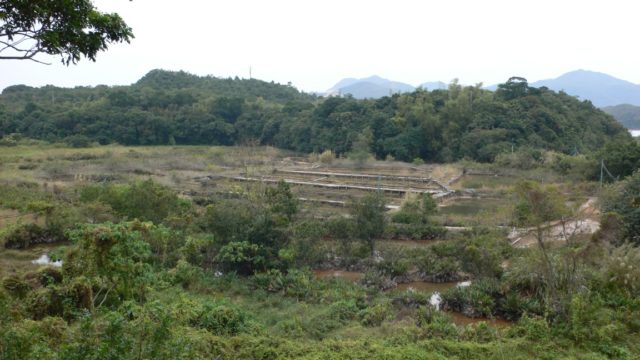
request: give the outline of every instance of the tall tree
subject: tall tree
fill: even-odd
[[[40,54],[60,55],[64,64],[76,63],[84,56],[94,61],[98,52],[106,50],[109,44],[120,42],[128,42],[134,37],[131,29],[118,14],[108,14],[97,11],[90,0],[0,0],[0,60],[31,60],[39,62],[35,57]]]
[[[553,307],[557,306],[558,298],[558,279],[557,270],[551,257],[548,241],[553,227],[553,221],[560,219],[564,222],[568,210],[566,206],[564,197],[555,186],[544,186],[532,181],[522,181],[516,185],[515,190],[518,201],[515,206],[514,213],[517,225],[532,226],[534,229],[536,240],[543,257],[545,277],[548,279],[547,288],[549,298],[548,303]]]
[[[382,236],[387,221],[385,211],[386,211],[384,195],[380,192],[374,192],[352,202],[350,211],[355,223],[356,234],[359,239],[366,243],[373,255],[375,251],[375,247],[376,239]]]

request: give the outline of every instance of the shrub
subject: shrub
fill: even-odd
[[[210,268],[214,257],[215,244],[215,240],[213,236],[204,234],[197,234],[199,235],[189,236],[185,239],[185,242],[179,251],[185,260],[191,264],[204,268]]]
[[[242,241],[240,242],[230,242],[221,247],[216,259],[221,264],[224,271],[235,271],[244,275],[249,275],[253,273],[255,269],[260,267],[263,263],[263,258],[257,255],[260,249],[258,245],[250,243],[247,241]]]
[[[65,320],[59,317],[53,317],[47,316],[41,320],[38,324],[38,329],[41,334],[45,337],[48,343],[52,345],[57,346],[65,342],[68,328],[67,323]]]
[[[385,227],[385,237],[393,239],[427,240],[441,239],[446,235],[447,231],[445,227],[436,225],[424,224],[411,224],[391,223]]]
[[[349,219],[342,217],[338,217],[334,218],[331,218],[325,222],[326,235],[333,239],[350,239],[354,237],[355,231],[355,225],[353,221]]]
[[[538,316],[534,316],[525,313],[514,326],[510,327],[507,332],[508,336],[513,337],[523,337],[535,341],[546,341],[551,337],[552,333],[549,323],[546,319]]]
[[[295,262],[297,266],[312,266],[324,260],[326,252],[324,247],[326,244],[321,241],[322,236],[325,230],[324,224],[318,221],[299,221],[292,224],[290,250],[294,257]]]
[[[459,333],[458,329],[448,314],[445,313],[436,309],[430,305],[421,306],[416,313],[416,324],[420,329],[423,336],[430,338],[435,337],[456,339],[458,337]]]
[[[80,194],[81,201],[88,203],[98,201],[109,205],[117,214],[130,220],[137,219],[145,221],[151,221],[157,224],[160,223],[171,214],[179,209],[181,203],[177,195],[172,189],[151,180],[147,180],[124,185],[90,185],[81,189]]]
[[[499,284],[497,280],[491,279],[481,279],[475,281],[469,286],[464,287],[456,286],[442,293],[442,300],[443,308],[461,312],[466,315],[472,317],[491,316],[496,315],[496,298],[500,296]]]
[[[171,281],[173,284],[177,284],[181,285],[184,289],[189,289],[195,284],[202,280],[204,274],[201,268],[193,265],[183,259],[179,259],[176,265],[173,269],[169,270],[169,274],[171,277]]]
[[[417,263],[418,268],[421,272],[430,277],[432,281],[441,282],[445,282],[458,280],[460,271],[463,269],[460,262],[455,255],[438,253],[435,249],[437,249],[436,245],[430,247],[426,253],[418,258]]]
[[[248,329],[248,315],[243,311],[231,305],[225,303],[205,302],[197,312],[196,316],[191,319],[191,325],[205,329],[216,335],[222,336],[225,335],[236,335]]]
[[[310,297],[314,291],[314,283],[312,280],[313,275],[308,271],[306,271],[291,269],[285,274],[276,269],[272,269],[263,273],[255,274],[252,279],[255,286],[269,292],[278,292],[285,296],[293,297],[299,299],[304,299]]]
[[[498,165],[505,167],[511,167],[521,169],[532,169],[542,165],[544,160],[544,155],[541,150],[527,147],[520,147],[517,151],[508,153],[501,153],[496,156],[495,161]]]
[[[352,320],[356,318],[358,314],[358,307],[354,299],[348,300],[342,300],[332,303],[329,308],[329,312],[332,318],[340,321],[341,322],[346,322]]]
[[[621,292],[630,297],[635,297],[640,295],[640,248],[627,244],[617,248],[614,248],[611,252],[602,262],[602,271],[599,275],[603,277],[603,285],[616,292]]]
[[[5,248],[14,249],[24,249],[37,244],[48,243],[54,242],[47,230],[37,224],[31,223],[26,224],[22,224],[15,227],[4,235],[4,244]]]
[[[2,287],[6,290],[11,294],[20,298],[25,296],[30,289],[29,284],[20,277],[16,275],[11,275],[4,278],[2,282]]]
[[[143,236],[155,228],[153,224],[135,221],[121,224],[104,224],[96,225],[86,224],[68,232],[68,236],[76,245],[73,250],[67,252],[63,266],[63,273],[72,277],[82,275],[104,288],[114,288],[112,294],[119,300],[126,300],[135,297],[143,300],[148,284],[154,281],[154,274],[151,270],[151,252],[149,244],[143,240]]]
[[[63,277],[61,270],[51,267],[44,267],[38,271],[39,280],[41,285],[45,286],[62,283]]]
[[[330,150],[326,150],[320,154],[319,157],[319,161],[326,164],[331,164],[335,158],[335,154]]]
[[[382,303],[379,303],[364,309],[359,312],[360,321],[362,325],[370,327],[379,326],[386,320],[392,319],[393,312],[390,303],[386,302]]]
[[[71,147],[76,148],[85,148],[90,147],[91,143],[91,139],[83,135],[72,135],[65,138],[65,143]]]
[[[479,277],[498,277],[503,273],[502,264],[503,260],[514,250],[509,243],[504,239],[493,234],[487,235],[478,235],[469,237],[460,243],[461,249],[460,258],[463,270]]]
[[[383,273],[393,277],[402,275],[406,274],[409,270],[411,266],[411,262],[407,259],[391,259],[385,258],[384,260],[376,265],[377,268],[383,272]]]
[[[33,319],[38,320],[47,316],[63,316],[64,312],[64,307],[63,303],[64,295],[60,292],[58,288],[52,287],[33,290],[27,297],[26,302],[27,310]]]
[[[602,207],[603,213],[615,213],[619,215],[623,225],[622,238],[640,245],[640,171],[636,171],[632,176],[614,185],[607,190],[602,198]]]
[[[78,312],[91,311],[94,309],[93,296],[93,287],[89,280],[83,276],[75,278],[64,286],[65,297],[65,305],[70,307],[65,315],[69,315],[69,313]]]
[[[604,146],[593,156],[595,158],[592,175],[592,179],[598,179],[600,175],[600,160],[603,161],[609,172],[615,177],[620,178],[624,178],[631,175],[640,168],[640,143],[634,139],[624,139],[626,140],[610,141]],[[612,181],[612,177],[607,177],[605,181]]]

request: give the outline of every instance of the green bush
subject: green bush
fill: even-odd
[[[390,320],[393,314],[391,305],[387,302],[379,303],[368,307],[360,311],[359,314],[361,325],[369,327],[379,326],[386,320]]]
[[[54,241],[46,229],[34,223],[28,223],[15,226],[9,232],[5,233],[3,240],[5,248],[14,249],[25,249],[31,246],[44,243],[50,243]]]
[[[460,262],[457,258],[457,256],[439,254],[434,250],[434,246],[430,247],[428,251],[417,259],[417,264],[419,271],[432,278],[432,281],[443,282],[453,281],[458,279],[458,273],[462,270],[462,266]]]
[[[534,341],[545,342],[549,340],[552,335],[552,330],[547,320],[541,317],[535,316],[525,313],[514,326],[508,328],[507,335],[511,337],[523,337]]]
[[[251,275],[256,269],[261,268],[264,264],[264,259],[259,254],[260,247],[247,241],[243,241],[241,242],[230,242],[221,247],[216,259],[222,266],[223,271],[235,271],[244,275]]]
[[[184,259],[191,264],[204,268],[211,268],[214,259],[215,247],[215,240],[213,236],[205,234],[194,234],[190,236],[187,236],[182,247],[178,251]]]
[[[198,310],[196,316],[189,322],[194,326],[206,329],[215,335],[223,336],[224,335],[237,335],[249,329],[249,316],[243,311],[229,304],[213,302],[209,301],[204,303]]]
[[[182,203],[175,192],[171,189],[163,185],[157,183],[149,179],[149,180],[136,182],[126,185],[115,185],[111,184],[103,185],[90,185],[81,189],[80,194],[81,201],[89,203],[98,201],[107,204],[120,216],[130,220],[137,219],[144,221],[151,221],[157,224],[160,223],[171,214],[179,210]]]
[[[544,161],[544,155],[541,150],[527,147],[520,147],[517,151],[513,152],[500,154],[495,157],[495,163],[501,166],[522,169],[532,169],[541,166]]]
[[[173,269],[169,270],[169,274],[171,278],[171,283],[181,285],[185,289],[189,289],[199,282],[203,280],[204,274],[201,268],[193,265],[181,258]]]
[[[64,294],[56,287],[46,287],[48,288],[37,289],[28,294],[26,301],[27,310],[33,319],[39,320],[47,316],[64,316]]]
[[[488,278],[476,280],[469,286],[462,287],[458,286],[452,288],[442,293],[442,300],[443,308],[463,313],[468,316],[475,317],[488,317],[497,315],[498,311],[497,304],[497,300],[502,296],[500,290],[498,280]]]
[[[325,221],[324,225],[326,230],[326,235],[333,239],[352,239],[355,235],[355,226],[354,222],[350,219],[342,217],[334,217],[336,218],[331,218]]]
[[[422,336],[428,338],[434,338],[457,339],[459,335],[459,331],[449,315],[436,309],[430,305],[420,306],[415,315],[416,320],[416,324],[419,328]]]
[[[16,322],[0,329],[0,358],[5,359],[30,359],[31,351],[35,344],[33,333],[23,323]]]
[[[17,275],[11,275],[3,278],[2,283],[3,288],[11,294],[21,298],[25,296],[30,289],[29,284],[21,277]]]
[[[622,221],[622,238],[636,244],[640,244],[640,170],[633,173],[633,175],[622,181],[609,187],[602,197],[602,210],[603,214],[610,213],[614,213],[619,215]]]
[[[340,321],[341,322],[346,322],[354,319],[357,317],[359,309],[354,299],[348,300],[342,300],[332,303],[329,308],[329,312],[332,318]]]
[[[61,270],[49,266],[43,268],[38,271],[39,280],[42,286],[47,286],[61,283],[63,279],[63,275]]]
[[[146,293],[148,285],[156,280],[151,268],[152,253],[149,244],[143,240],[146,233],[151,233],[156,228],[153,224],[136,221],[122,224],[86,224],[68,232],[68,237],[76,246],[71,250],[67,252],[63,265],[64,276],[75,277],[82,275],[103,289],[112,289],[111,293],[114,299],[127,300],[132,298],[143,299]]]
[[[407,224],[399,223],[391,223],[386,226],[384,235],[386,238],[397,239],[422,240],[428,240],[441,239],[445,236],[447,231],[446,228],[441,226],[428,224],[419,224],[411,223]]]
[[[313,274],[308,271],[294,269],[290,269],[286,274],[276,269],[272,269],[266,272],[255,274],[252,278],[253,284],[264,291],[281,293],[282,295],[299,299],[306,299],[312,296],[315,291],[315,283],[313,279]]]
[[[460,242],[461,253],[459,254],[463,270],[478,277],[500,277],[503,272],[502,264],[504,260],[510,256],[513,251],[513,247],[500,234],[471,234]]]
[[[73,148],[86,148],[91,146],[91,139],[83,135],[73,135],[65,138],[65,140],[64,140],[66,144]]]

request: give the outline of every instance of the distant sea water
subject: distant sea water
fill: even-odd
[[[629,131],[633,137],[639,137],[640,135],[640,129],[630,129]]]

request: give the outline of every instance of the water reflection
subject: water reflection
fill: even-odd
[[[471,285],[471,281],[463,281],[461,282],[431,283],[429,282],[414,282],[399,284],[396,289],[400,291],[413,291],[431,293],[430,304],[439,310],[442,302],[441,293],[454,287],[466,287]],[[446,313],[450,315],[456,325],[463,326],[485,322],[494,327],[502,328],[511,325],[511,322],[503,319],[475,318],[468,317],[460,313],[447,311]]]
[[[363,278],[364,274],[361,272],[350,271],[334,270],[314,270],[315,277],[319,279],[335,277],[333,278],[342,278],[354,282],[358,282]]]
[[[399,291],[411,291],[431,293],[430,300],[430,304],[439,310],[442,302],[441,293],[454,287],[465,287],[471,285],[471,281],[436,283],[418,281],[399,284],[394,290]],[[456,325],[463,326],[485,322],[494,327],[501,328],[511,325],[511,322],[503,319],[473,318],[468,317],[460,313],[447,311],[447,314],[451,315],[453,321]],[[365,274],[361,272],[337,270],[315,270],[313,271],[317,279],[335,278],[339,278],[354,282],[360,281]]]

